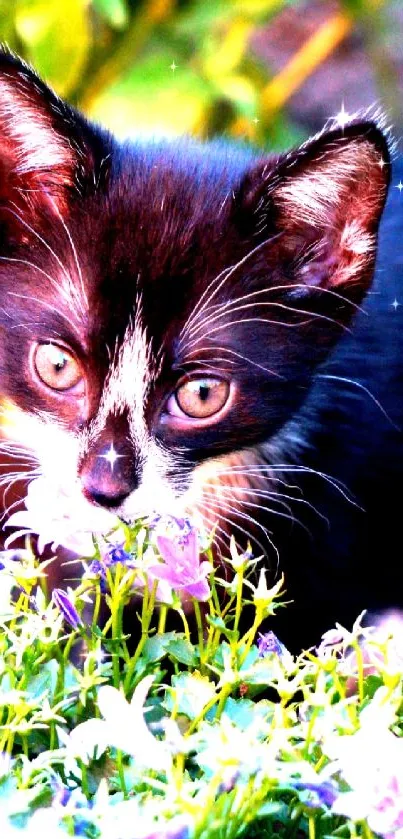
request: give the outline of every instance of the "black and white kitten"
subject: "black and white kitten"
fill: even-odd
[[[282,636],[288,643],[311,643],[335,620],[354,619],[362,608],[389,607],[403,601],[400,576],[387,570],[394,556],[377,554],[389,523],[386,516],[375,517],[391,493],[389,476],[402,460],[402,442],[389,416],[402,400],[402,354],[391,349],[387,328],[395,329],[400,315],[389,308],[394,296],[376,296],[350,335],[350,329],[373,277],[378,227],[386,196],[390,171],[387,140],[375,121],[364,119],[330,127],[288,155],[272,156],[225,142],[202,144],[194,140],[117,142],[109,133],[87,121],[57,97],[22,63],[4,52],[0,56],[0,368],[4,460],[2,485],[7,488],[17,477],[41,478],[44,519],[60,496],[74,526],[85,521],[100,529],[112,511],[126,520],[152,513],[198,511],[209,528],[215,524],[217,556],[233,530],[241,546],[251,539],[257,553],[264,549],[273,581],[282,569],[294,607],[284,611]],[[401,381],[385,407],[383,388],[357,381],[365,371],[392,376],[392,359]],[[329,367],[310,389],[317,370],[339,340],[341,348]]]

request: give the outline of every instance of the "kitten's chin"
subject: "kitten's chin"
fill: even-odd
[[[156,516],[167,516],[182,517],[185,513],[185,508],[183,499],[176,497],[171,487],[159,486],[156,481],[156,486],[147,487],[141,483],[138,489],[125,499],[124,503],[117,509],[118,516],[124,521],[131,523],[142,518],[152,518]]]
[[[19,529],[6,539],[6,546],[19,536],[33,534],[37,535],[38,550],[41,554],[47,545],[51,545],[54,551],[60,545],[80,556],[90,557],[95,554],[92,534],[101,535],[120,525],[118,517],[105,509],[91,504],[84,498],[77,483],[71,487],[57,485],[43,477],[39,477],[30,482],[24,502],[26,508],[13,514],[3,526]]]

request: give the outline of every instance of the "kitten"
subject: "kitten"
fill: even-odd
[[[84,521],[102,530],[112,512],[127,520],[152,513],[199,511],[208,527],[215,525],[217,556],[233,530],[241,546],[251,540],[256,554],[265,551],[273,582],[282,569],[294,607],[284,612],[282,633],[286,642],[314,643],[334,619],[355,618],[361,608],[394,605],[393,584],[379,585],[382,568],[369,569],[354,535],[368,526],[354,472],[365,489],[369,480],[368,457],[356,444],[371,411],[372,451],[377,447],[383,482],[387,471],[377,439],[395,433],[368,387],[345,385],[346,402],[334,398],[336,379],[312,379],[338,341],[343,348],[327,375],[354,380],[365,365],[375,370],[390,361],[372,314],[352,334],[370,335],[367,343],[349,333],[372,279],[379,222],[387,193],[390,169],[388,143],[374,119],[355,119],[343,127],[335,123],[288,155],[272,156],[227,142],[200,143],[192,139],[119,142],[58,99],[29,68],[7,53],[0,55],[0,355],[4,464],[3,487],[39,476],[44,519],[60,497],[76,529]],[[338,545],[327,556],[336,521]],[[387,312],[388,325],[396,326],[399,313]],[[379,484],[379,505],[383,503],[384,482]],[[295,517],[303,527],[289,527]]]

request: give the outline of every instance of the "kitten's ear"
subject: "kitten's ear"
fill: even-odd
[[[24,209],[28,206],[32,212],[54,208],[61,213],[65,211],[69,195],[84,187],[94,170],[95,158],[100,152],[100,137],[95,136],[84,119],[55,95],[36,75],[33,70],[9,53],[0,51],[0,213],[9,203]]]
[[[241,216],[243,225],[249,226],[249,235],[259,236],[263,240],[274,236],[272,246],[268,243],[268,252],[281,264],[294,298],[303,297],[313,289],[330,290],[356,303],[361,300],[370,282],[374,266],[377,231],[389,184],[389,149],[384,135],[374,122],[355,122],[347,126],[324,132],[306,143],[299,149],[275,161],[263,161],[248,173],[241,187]],[[335,295],[316,295],[319,305],[319,297],[336,300]]]

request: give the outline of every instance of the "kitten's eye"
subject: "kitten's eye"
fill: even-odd
[[[82,372],[79,364],[74,355],[63,347],[50,343],[36,345],[33,360],[36,372],[42,382],[52,389],[59,391],[69,390],[79,383],[82,378]]]
[[[201,378],[188,381],[178,388],[174,396],[177,404],[182,412],[186,415],[191,418],[203,419],[212,416],[220,411],[224,406],[228,399],[229,393],[229,384],[223,380],[211,378]]]

